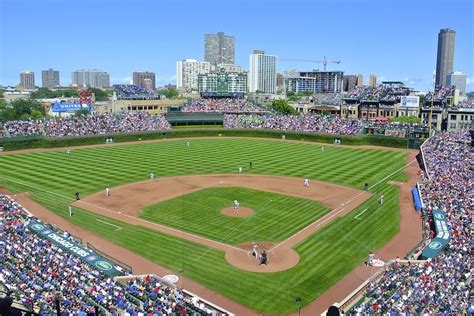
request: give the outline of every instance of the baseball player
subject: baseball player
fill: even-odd
[[[106,194],[107,198],[109,196],[111,196],[111,189],[108,187],[106,187]]]
[[[238,170],[239,174],[241,174],[243,170],[244,169],[240,166]]]
[[[325,147],[323,146],[321,146],[321,152],[324,152],[325,151]]]
[[[68,212],[70,217],[72,217],[73,213],[73,210],[71,204],[68,208]]]
[[[368,191],[368,189],[369,185],[366,181],[364,185],[364,190],[367,191]]]
[[[190,147],[190,143],[191,142],[187,141],[187,147]]]
[[[252,256],[253,256],[258,259],[258,245],[255,243],[253,243]]]
[[[67,155],[70,155],[71,151],[70,149],[67,149]]]
[[[79,201],[80,199],[80,193],[78,192],[75,193],[76,201]]]
[[[154,175],[153,171],[151,174],[150,172],[150,179],[153,180],[155,175]]]
[[[239,210],[239,205],[240,205],[238,201],[239,200],[234,200],[234,210]]]
[[[305,187],[309,187],[309,179],[308,178],[304,178],[304,185]]]
[[[384,202],[384,195],[381,195],[380,198],[380,204],[383,204]]]
[[[252,169],[253,168],[253,164],[251,160],[249,163],[249,168]]]

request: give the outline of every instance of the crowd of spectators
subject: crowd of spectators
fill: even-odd
[[[318,94],[311,96],[303,97],[297,101],[297,103],[302,104],[326,105],[339,105],[341,101],[341,97],[342,98],[340,93],[327,93],[325,94]]]
[[[425,207],[423,211],[425,216],[429,218],[428,224],[432,230],[431,236],[435,236],[432,218],[432,210],[445,210],[447,214],[447,222],[451,237],[450,241],[443,251],[436,257],[421,263],[404,265],[396,262],[384,273],[381,279],[369,285],[365,295],[370,299],[354,308],[355,313],[367,314],[407,313],[412,314],[457,315],[474,313],[474,306],[470,299],[470,284],[472,276],[471,249],[472,245],[471,230],[473,202],[472,197],[473,183],[471,175],[471,138],[468,133],[457,132],[434,135],[423,147],[423,154],[426,164],[426,172],[421,175],[421,193]]]
[[[386,102],[400,102],[401,96],[406,96],[410,94],[410,89],[403,85],[398,84],[396,85],[379,85],[374,87],[368,86],[357,86],[352,89],[346,94],[345,98],[349,99],[353,99],[361,101]]]
[[[138,99],[142,100],[153,99],[158,99],[159,95],[154,92],[154,91],[142,88],[140,86],[136,85],[123,84],[119,84],[113,86],[116,93],[118,99],[136,100]]]
[[[230,113],[262,113],[267,112],[265,109],[246,99],[242,98],[233,98],[211,99],[205,99],[201,98],[192,102],[192,103],[183,107],[182,112],[207,112]]]
[[[428,92],[426,96],[425,97],[425,102],[431,102],[433,98],[434,103],[435,102],[441,102],[445,103],[447,102],[447,98],[451,95],[455,87],[451,86],[439,86],[435,88],[435,92],[433,95],[433,92]]]
[[[41,121],[32,119],[25,120],[14,120],[5,122],[5,127],[11,137],[27,136],[38,135],[43,134],[43,126]]]
[[[78,116],[74,116],[67,118],[55,118],[43,120],[39,120],[9,121],[4,124],[11,137],[24,136],[43,135],[51,137],[78,136],[123,133],[163,130],[170,129],[170,125],[162,115],[150,115],[144,112],[130,112],[126,113],[85,114]]]
[[[0,268],[0,284],[9,291],[14,298],[23,305],[40,311],[40,315],[47,315],[56,314],[55,303],[59,298],[61,311],[70,315],[84,315],[89,312],[93,313],[95,309],[115,315],[121,312],[126,312],[132,315],[152,313],[154,315],[190,315],[194,312],[201,314],[216,314],[216,310],[200,302],[199,298],[188,295],[180,290],[162,283],[160,279],[153,277],[135,278],[125,285],[102,273],[50,242],[31,232],[26,225],[29,220],[38,220],[14,200],[4,195],[0,195],[0,250],[1,255]]]
[[[224,128],[240,128],[263,129],[268,129],[288,131],[314,132],[345,135],[356,135],[360,130],[362,125],[360,120],[325,116],[321,116],[313,114],[295,115],[283,115],[277,114],[257,115],[255,114],[243,115],[228,114],[224,116]]]

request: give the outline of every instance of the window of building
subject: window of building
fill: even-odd
[[[451,118],[449,119],[453,120],[456,120],[456,115],[452,115],[450,116]]]

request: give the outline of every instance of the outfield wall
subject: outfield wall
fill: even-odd
[[[421,143],[421,139],[412,139],[370,135],[347,136],[339,135],[325,134],[272,130],[238,129],[215,128],[209,129],[199,128],[201,129],[183,129],[121,134],[94,135],[74,137],[48,138],[43,136],[20,138],[0,138],[0,145],[4,151],[8,151],[37,148],[50,148],[71,147],[84,145],[105,144],[107,138],[112,138],[114,143],[127,142],[146,140],[200,137],[247,137],[270,138],[281,139],[284,134],[286,140],[298,140],[323,143],[334,143],[334,139],[340,139],[343,145],[370,145],[388,147],[418,149]]]

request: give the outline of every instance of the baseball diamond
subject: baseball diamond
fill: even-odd
[[[31,212],[46,221],[61,223],[68,221],[68,228],[87,238],[97,238],[112,243],[160,266],[178,276],[181,285],[197,283],[219,294],[217,300],[230,299],[244,307],[245,313],[289,313],[295,311],[294,296],[301,297],[303,305],[308,305],[365,261],[368,252],[380,249],[398,233],[400,224],[399,201],[400,187],[387,181],[408,181],[404,170],[408,157],[405,151],[385,150],[328,145],[322,152],[319,145],[301,142],[238,138],[203,138],[193,140],[191,147],[183,140],[161,141],[74,149],[69,155],[63,150],[2,155],[0,161],[3,166],[0,185],[15,193],[28,192],[28,195],[18,195],[19,200],[32,206]],[[248,217],[234,218],[222,215],[221,210],[232,206],[235,198],[241,206],[250,208],[254,213]],[[268,263],[262,266],[251,253],[252,241],[268,252]],[[135,267],[141,264],[119,255],[120,260]],[[241,175],[236,167],[248,165],[248,161],[252,161],[252,168],[244,168]],[[68,216],[68,207],[73,201],[74,216]],[[370,183],[370,192],[363,192],[365,182]],[[80,192],[82,199],[75,202],[74,192]],[[106,187],[112,188],[110,197],[103,194]],[[366,209],[361,221],[353,218]],[[306,187],[302,184],[306,176],[312,184]],[[379,202],[380,194],[386,198],[382,206]]]

